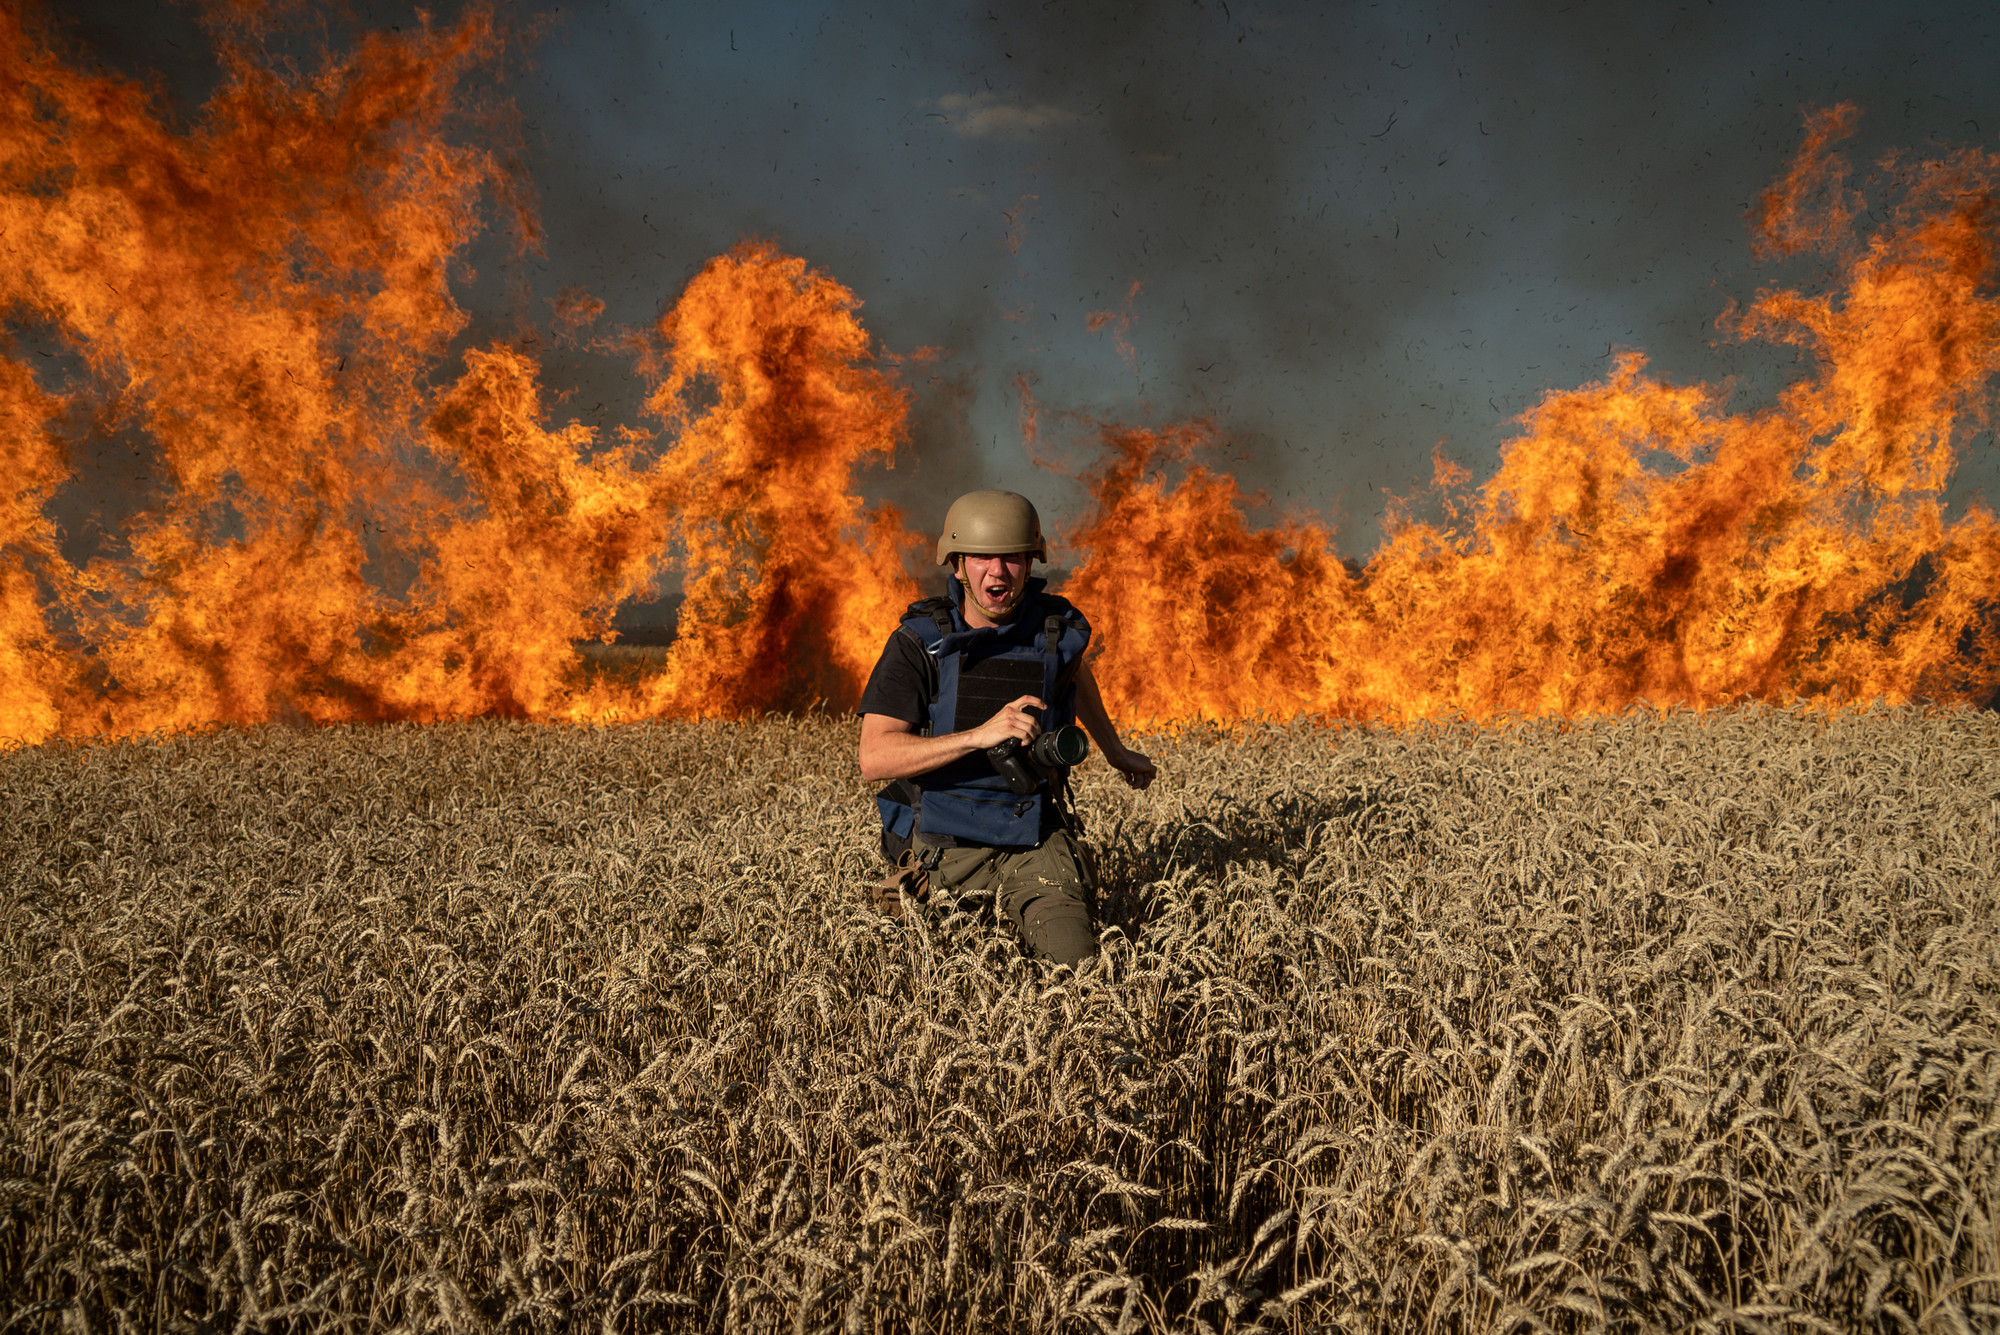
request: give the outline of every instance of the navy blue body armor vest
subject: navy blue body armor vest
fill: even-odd
[[[938,695],[930,704],[931,734],[940,736],[978,726],[1020,695],[1035,695],[1049,704],[1041,719],[1044,730],[1075,722],[1075,679],[1091,634],[1088,622],[1067,600],[1044,592],[1044,580],[1031,577],[1021,611],[1006,626],[970,628],[960,614],[962,585],[951,576],[946,597],[921,600],[908,608],[898,630],[914,637],[938,665]],[[911,839],[915,831],[973,845],[1007,847],[1038,845],[1052,796],[1046,782],[1034,794],[1016,795],[981,750],[920,776],[890,785],[877,799],[886,837],[896,844]],[[915,796],[916,804],[900,800],[903,795]]]

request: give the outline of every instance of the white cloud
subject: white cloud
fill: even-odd
[[[1050,104],[1027,106],[1004,102],[994,93],[983,91],[972,95],[946,94],[938,99],[936,105],[950,128],[962,137],[972,138],[985,137],[1027,139],[1049,129],[1080,120],[1076,114]]]

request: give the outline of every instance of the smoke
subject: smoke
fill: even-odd
[[[1258,445],[1238,471],[1246,481],[1310,499],[1366,480],[1406,488],[1421,476],[1434,441],[1485,469],[1514,417],[1543,393],[1603,377],[1617,348],[1641,348],[1672,378],[1760,377],[1757,355],[1715,345],[1715,317],[1774,276],[1752,266],[1743,214],[1795,146],[1805,106],[1855,96],[1875,111],[1856,156],[1866,162],[1896,142],[1977,137],[2000,126],[1994,94],[1963,46],[1887,7],[1854,6],[1816,18],[1809,34],[1771,7],[1474,6],[1344,8],[1336,20],[1278,6],[1122,6],[1093,25],[1034,6],[1009,7],[985,26],[981,70],[1023,105],[1064,104],[1102,122],[1048,145],[1045,176],[1088,186],[1065,196],[1044,188],[1043,212],[1075,211],[1065,261],[1079,287],[1146,281],[1133,337],[1148,353],[1145,391],[1118,402],[1101,358],[1063,383],[1072,400],[1156,417],[1209,412],[1232,438]]]

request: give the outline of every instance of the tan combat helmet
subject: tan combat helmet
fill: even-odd
[[[957,554],[991,555],[1031,552],[1032,558],[1047,561],[1047,551],[1035,506],[1020,494],[998,490],[983,490],[966,493],[953,502],[946,514],[937,547],[936,564],[944,566]]]

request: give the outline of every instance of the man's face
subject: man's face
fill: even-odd
[[[1032,556],[1029,552],[995,555],[964,555],[960,557],[959,578],[966,591],[968,620],[973,620],[970,614],[976,610],[989,623],[1000,624],[1010,620],[1023,602]]]

